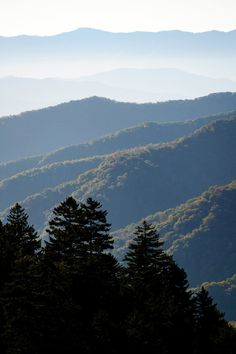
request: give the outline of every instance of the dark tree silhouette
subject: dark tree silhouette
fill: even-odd
[[[113,240],[109,233],[110,225],[107,221],[107,212],[103,210],[101,204],[90,198],[84,203],[77,203],[74,198],[69,197],[54,209],[52,218],[47,229],[49,236],[42,249],[34,228],[28,224],[28,216],[18,203],[11,209],[5,226],[0,221],[0,349],[3,354],[83,353],[88,354],[102,353],[117,354],[123,352],[143,354],[171,354],[175,352],[186,354],[234,354],[236,349],[236,332],[228,324],[208,293],[204,288],[194,295],[189,289],[187,275],[163,249],[163,244],[154,226],[144,221],[136,230],[125,257],[125,266],[119,264],[115,257],[109,252],[113,246]]]

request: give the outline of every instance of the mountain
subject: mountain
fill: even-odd
[[[0,164],[0,210],[9,206],[16,200],[21,200],[32,194],[39,192],[46,188],[52,187],[77,177],[82,173],[95,167],[109,154],[130,148],[153,143],[167,142],[191,133],[198,128],[212,121],[220,119],[228,119],[235,116],[236,113],[211,116],[192,121],[172,123],[162,123],[148,122],[131,128],[125,129],[86,144],[82,144],[63,148],[45,155]]]
[[[236,320],[235,304],[236,264],[235,265],[236,249],[236,180],[231,183],[221,186],[213,186],[199,196],[184,203],[175,208],[157,212],[144,218],[146,221],[155,225],[168,252],[173,255],[178,264],[186,270],[191,285],[194,286],[198,285],[203,286],[208,290],[219,306],[221,310],[225,312],[228,320]],[[113,233],[115,240],[115,255],[122,260],[123,256],[127,249],[128,243],[132,240],[137,223],[126,227]]]
[[[99,199],[110,212],[110,219],[114,227],[117,228],[138,220],[142,217],[158,210],[164,210],[175,206],[201,193],[211,185],[227,183],[235,178],[236,168],[235,154],[236,134],[236,118],[228,120],[217,121],[199,129],[192,135],[174,142],[161,145],[151,145],[130,150],[116,154],[106,159],[95,169],[86,173],[79,178],[77,184],[77,189],[73,195],[79,199],[92,195],[95,199]]]
[[[166,123],[152,122],[145,122],[139,125],[118,131],[113,134],[108,135],[85,144],[73,145],[53,151],[41,157],[39,165],[68,160],[72,160],[97,155],[109,154],[118,151],[149,144],[154,144],[166,142],[179,138],[194,132],[194,131],[202,126],[214,121],[222,119],[227,119],[235,117],[236,112],[231,113],[215,115],[183,122],[170,122]],[[1,167],[0,169],[0,179],[1,177]]]
[[[192,100],[185,100],[162,102],[154,104],[139,104],[118,102],[102,98],[95,97],[78,101],[74,101],[45,109],[23,113],[17,116],[11,116],[0,119],[0,161],[5,162],[10,160],[14,160],[30,156],[44,154],[52,150],[60,148],[68,145],[79,144],[106,134],[112,133],[120,129],[130,127],[144,121],[153,121],[153,120],[165,122],[182,120],[184,121],[194,119],[205,115],[209,115],[236,110],[236,93],[218,93]]]
[[[94,96],[106,97],[120,101],[141,103],[148,102],[164,101],[172,99],[194,98],[215,92],[236,91],[236,81],[224,79],[216,79],[184,72],[176,69],[168,68],[164,69],[123,69],[115,70],[95,75],[83,77],[76,79],[62,79],[56,78],[38,79],[14,77],[8,77],[0,78],[0,96],[2,99],[0,110],[0,116],[16,114],[30,110],[42,108],[68,101]]]
[[[235,219],[236,207],[236,180],[230,183],[222,186],[212,186],[206,191],[195,198],[189,200],[175,208],[157,212],[145,217],[145,221],[155,224],[169,253],[173,254],[176,261],[187,271],[189,280],[192,286],[200,285],[204,282],[208,282],[213,281],[218,282],[229,277],[233,276],[236,271],[235,265],[236,243]],[[133,233],[138,223],[129,225],[125,228],[113,233],[117,241],[117,254],[121,257],[128,243],[133,237]]]
[[[103,158],[101,157],[91,157],[91,158],[76,160],[59,162],[36,168],[32,168],[19,173],[0,181],[0,209],[5,209],[18,200],[24,199],[28,196],[35,193],[40,192],[46,188],[52,188],[64,182],[76,179],[81,174],[86,171],[97,167]]]
[[[109,210],[109,220],[113,226],[113,230],[123,227],[133,222],[137,222],[141,218],[152,213],[172,208],[201,193],[212,185],[228,183],[235,178],[236,172],[235,152],[236,134],[236,118],[231,118],[214,122],[195,131],[192,135],[169,143],[149,145],[113,153],[104,158],[98,166],[78,175],[75,179],[69,180],[51,188],[46,188],[39,192],[28,196],[23,200],[19,200],[28,212],[37,229],[42,229],[50,214],[51,208],[71,194],[78,200],[83,200],[89,196],[101,201],[105,209]]]
[[[236,48],[235,43],[236,35],[236,31],[225,32],[217,31],[212,31],[200,33],[195,33],[180,31],[141,32],[119,33],[114,33],[88,28],[79,28],[77,30],[50,36],[33,36],[21,35],[14,37],[0,37],[0,46],[4,49],[3,58],[10,53],[21,53],[22,57],[31,54],[35,56],[45,51],[50,55],[54,56],[60,53],[66,56],[71,56],[71,54],[96,53],[107,55],[108,53],[117,54],[122,52],[130,54],[141,55],[146,51],[153,54],[157,53],[163,55],[183,55],[183,51],[187,56],[204,54],[205,56],[219,54],[223,56],[236,54]]]
[[[194,98],[206,95],[214,92],[235,91],[236,85],[236,81],[225,79],[207,77],[202,75],[197,75],[186,71],[173,68],[150,68],[146,69],[128,68],[122,68],[89,76],[85,76],[80,79],[83,80],[94,82],[114,87],[133,90],[141,87],[143,91],[147,93],[142,99],[142,103],[146,98],[148,93],[150,93],[150,101],[156,96],[156,100],[164,100],[190,98]]]
[[[139,89],[133,88],[116,87],[97,82],[92,82],[91,78],[87,81],[80,79],[64,79],[54,78],[40,79],[13,77],[0,78],[0,97],[2,97],[2,101],[0,109],[0,117],[6,115],[18,114],[24,111],[34,110],[54,105],[73,100],[94,96],[106,97],[122,101],[145,102],[154,101],[173,98],[172,96],[167,94],[163,95],[150,92],[145,92],[140,85]],[[229,80],[224,80],[218,87],[216,83],[215,89],[221,87],[221,91],[236,91],[236,84],[235,84]],[[217,92],[217,89],[212,91],[207,91],[207,93],[213,92]],[[204,89],[202,92],[206,92]],[[176,96],[175,98],[180,98]]]
[[[34,36],[0,37],[0,50],[1,54],[0,63],[0,75],[21,75],[35,77],[59,76],[68,77],[77,77],[81,75],[90,74],[119,67],[140,67],[140,61],[144,67],[174,67],[192,72],[200,71],[203,75],[218,77],[236,78],[235,60],[236,52],[236,31],[225,32],[215,31],[200,33],[195,33],[179,31],[146,32],[114,33],[86,28],[81,28],[74,31],[57,35],[44,37]]]

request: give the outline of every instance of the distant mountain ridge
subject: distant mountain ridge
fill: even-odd
[[[236,92],[236,81],[225,79],[217,79],[195,74],[172,68],[142,69],[123,68],[101,73],[96,75],[84,76],[72,79],[56,78],[35,79],[31,78],[15,77],[6,77],[0,78],[0,95],[1,99],[0,112],[0,116],[16,114],[26,111],[43,108],[61,103],[93,96],[105,97],[116,100],[126,102],[134,102],[138,103],[166,101],[172,99],[186,99],[194,98],[218,92]]]
[[[78,101],[74,101],[45,109],[29,112],[22,113],[21,115],[8,117],[0,119],[0,161],[5,162],[10,160],[14,160],[30,156],[44,154],[52,150],[73,144],[79,144],[98,137],[115,132],[115,131],[135,125],[144,121],[159,121],[163,122],[183,120],[184,121],[198,118],[202,116],[211,115],[236,110],[236,93],[218,93],[192,100],[185,100],[162,102],[154,104],[139,104],[118,102],[102,98],[95,97]]]
[[[236,55],[236,31],[224,32],[214,31],[199,33],[176,31],[148,32],[114,33],[86,28],[82,28],[71,32],[46,37],[34,36],[0,37],[0,50],[1,54],[0,63],[0,76],[11,75],[22,76],[41,77],[55,76],[72,77],[96,73],[121,67],[140,67],[140,61],[144,67],[172,67],[214,77],[225,77],[229,79],[236,79],[235,59]]]
[[[89,52],[97,52],[101,54],[104,50],[118,53],[122,50],[126,50],[130,53],[137,54],[141,54],[146,50],[150,53],[155,53],[162,54],[163,50],[167,54],[175,53],[180,55],[184,50],[191,55],[194,48],[194,54],[199,54],[199,51],[205,51],[204,55],[213,54],[217,53],[221,55],[235,54],[235,49],[236,30],[227,32],[213,31],[198,33],[187,32],[175,30],[171,31],[151,32],[133,32],[121,33],[109,32],[88,28],[80,28],[74,31],[51,36],[32,36],[22,35],[14,37],[0,37],[0,47],[12,52],[19,50],[21,45],[22,51],[27,49],[25,56],[29,53],[37,55],[40,50],[47,49],[49,54],[53,55],[58,54],[58,50],[64,46],[64,55],[71,55],[70,50],[73,48],[73,51],[82,54],[85,49]],[[73,47],[76,42],[77,47]]]

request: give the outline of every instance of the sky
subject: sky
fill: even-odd
[[[153,31],[171,30],[175,29],[194,32],[202,32],[210,30],[217,30],[228,31],[236,29],[236,0],[0,0],[0,36],[13,36],[21,34],[36,35],[51,35],[78,29],[76,28],[87,27],[105,30],[114,32]]]

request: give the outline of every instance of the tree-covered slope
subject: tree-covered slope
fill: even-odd
[[[228,183],[234,179],[236,174],[235,148],[236,140],[236,119],[230,119],[217,121],[201,128],[188,137],[177,140],[175,142],[158,145],[151,145],[114,153],[105,157],[97,167],[79,175],[76,179],[65,182],[57,186],[29,196],[24,200],[23,205],[29,213],[36,228],[42,228],[51,208],[72,193],[79,201],[91,196],[100,201],[109,212],[109,219],[115,229],[125,226],[155,212],[175,207],[189,199],[197,196],[212,185]]]
[[[236,140],[236,119],[232,120],[218,121],[202,128],[189,137],[168,144],[148,146],[130,150],[107,158],[94,170],[84,175],[78,182],[78,188],[74,195],[78,198],[82,198],[91,194],[102,202],[106,208],[110,210],[110,218],[115,228],[127,225],[131,222],[137,221],[142,217],[158,210],[163,210],[176,206],[206,190],[210,185],[227,183],[234,179],[236,174],[235,148]]]
[[[19,200],[23,200],[28,196],[42,191],[47,188],[52,188],[64,182],[72,180],[78,177],[78,176],[86,171],[97,167],[102,160],[102,156],[77,160],[65,161],[46,165],[41,167],[29,169],[14,175],[6,179],[0,180],[0,210],[4,209]]]
[[[233,275],[236,271],[235,258],[236,254],[236,181],[223,186],[213,186],[199,196],[184,203],[172,209],[155,213],[145,217],[147,221],[156,225],[165,244],[166,249],[170,252],[181,266],[185,267],[192,285],[196,285],[208,281],[219,281]],[[131,238],[136,225],[135,223],[114,233],[114,235],[117,240],[117,252],[121,257]]]
[[[218,304],[220,309],[225,313],[228,320],[235,320],[236,316],[235,308],[236,286],[236,265],[235,261],[236,257],[236,180],[231,183],[223,186],[212,186],[205,192],[199,196],[175,208],[155,213],[149,216],[145,217],[146,221],[155,225],[164,243],[164,247],[168,250],[168,253],[173,254],[174,258],[180,266],[185,268],[191,285],[194,286],[198,285],[203,286],[208,290]],[[115,248],[114,253],[121,261],[126,251],[134,233],[138,223],[129,225],[125,228],[114,232],[113,235],[115,239]]]
[[[236,94],[232,93],[219,93],[192,100],[184,100],[163,102],[154,104],[145,104],[123,103],[96,97],[62,104],[57,106],[30,112],[23,113],[17,116],[13,116],[1,118],[0,123],[0,161],[4,162],[35,155],[39,155],[67,145],[83,143],[87,141],[112,132],[135,125],[144,121],[151,121],[156,120],[165,122],[169,121],[188,120],[208,115],[232,111],[236,109]]]
[[[0,180],[10,177],[29,169],[42,167],[53,163],[73,160],[106,154],[109,154],[119,150],[140,146],[152,143],[160,143],[170,141],[191,133],[198,128],[206,124],[216,120],[236,117],[236,112],[225,113],[183,122],[170,122],[166,123],[152,122],[145,122],[139,125],[118,131],[113,134],[107,135],[84,144],[72,145],[53,151],[47,154],[6,162],[0,164]]]
[[[112,153],[116,151],[150,144],[154,144],[166,142],[179,138],[192,133],[197,129],[206,124],[216,120],[236,117],[236,112],[225,113],[183,122],[170,122],[166,123],[154,122],[145,122],[139,125],[118,131],[114,133],[100,138],[85,144],[74,145],[59,149],[43,156],[39,163],[39,165],[66,160],[72,160],[97,155]]]

